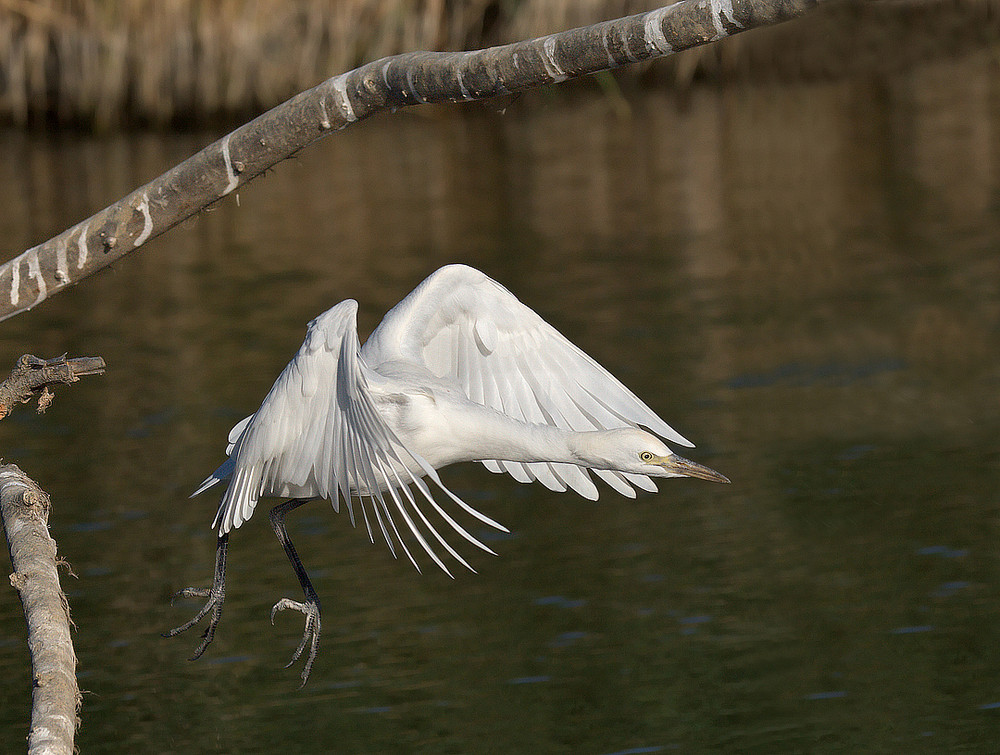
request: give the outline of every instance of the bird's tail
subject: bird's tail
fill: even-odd
[[[190,496],[191,499],[220,482],[230,478],[234,470],[235,462],[231,456],[217,469],[208,477],[203,481],[200,485]]]

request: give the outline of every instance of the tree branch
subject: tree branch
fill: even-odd
[[[104,373],[106,366],[102,357],[85,357],[68,359],[64,356],[45,360],[26,354],[19,358],[14,370],[10,374],[0,385],[0,419],[6,417],[16,404],[28,402],[34,396],[38,395],[38,412],[44,412],[55,396],[49,391],[49,387],[58,384],[67,384],[75,382],[82,376]]]
[[[223,197],[271,167],[325,135],[379,112],[418,104],[478,100],[553,83],[670,54],[757,27],[772,25],[804,14],[823,0],[685,0],[657,10],[504,46],[469,52],[415,52],[384,58],[328,80],[296,96],[236,130],[109,207],[0,266],[0,292],[0,320],[31,309],[52,294],[91,275]]]
[[[76,680],[76,658],[70,635],[69,604],[59,584],[57,568],[57,545],[48,533],[49,496],[14,464],[0,466],[0,516],[6,537],[13,569],[9,582],[20,594],[28,629],[28,644],[32,659],[34,689],[28,755],[72,755],[81,697]],[[8,415],[13,407],[39,395],[39,411],[44,411],[54,396],[48,388],[56,384],[76,382],[81,376],[104,373],[105,361],[99,357],[41,359],[25,354],[0,386],[0,419]]]
[[[69,605],[59,583],[55,542],[48,534],[49,497],[15,465],[0,466],[0,514],[7,537],[13,571],[9,581],[20,595],[28,627],[28,643],[32,659],[33,692],[31,724],[28,740],[28,755],[72,755],[81,699],[76,678],[76,658],[70,634]]]

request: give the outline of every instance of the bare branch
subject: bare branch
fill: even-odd
[[[75,382],[84,375],[102,374],[106,367],[102,357],[84,357],[68,359],[64,355],[47,361],[31,355],[23,355],[18,361],[13,371],[0,385],[0,419],[6,417],[16,404],[28,402],[33,396],[38,395],[38,412],[44,412],[55,396],[49,390],[50,386]]]
[[[0,321],[35,307],[50,295],[93,274],[241,186],[270,167],[327,134],[382,111],[425,103],[472,101],[532,88],[663,56],[747,30],[799,17],[817,5],[822,0],[685,0],[657,10],[523,42],[471,52],[415,52],[384,58],[330,79],[294,97],[234,131],[116,203],[0,266]]]
[[[72,753],[80,699],[75,673],[76,659],[71,640],[68,602],[59,585],[57,565],[66,561],[57,558],[56,542],[48,534],[49,496],[14,464],[0,466],[0,513],[13,567],[9,582],[20,593],[28,628],[28,643],[32,658],[34,688],[29,753],[60,755]],[[9,375],[0,385],[0,419],[8,415],[13,407],[38,395],[40,412],[52,402],[51,386],[76,382],[83,375],[103,374],[106,362],[99,357],[40,359],[31,355],[23,355]]]
[[[28,755],[72,755],[78,721],[77,714],[81,700],[76,678],[76,658],[71,639],[68,601],[60,587],[57,569],[56,542],[49,536],[47,524],[50,507],[49,497],[16,466],[11,464],[0,467],[0,513],[7,538],[13,571],[9,581],[20,595],[28,627],[28,643],[32,658],[33,686],[31,725],[28,740]]]

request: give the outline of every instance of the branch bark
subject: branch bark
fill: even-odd
[[[64,356],[46,360],[27,354],[19,358],[14,370],[10,374],[0,385],[0,419],[5,418],[17,404],[30,401],[32,397],[38,396],[38,411],[43,412],[51,403],[54,396],[49,390],[52,385],[74,383],[82,376],[104,373],[106,366],[102,357],[85,357],[68,359]]]
[[[668,55],[754,28],[770,25],[803,15],[823,0],[683,0],[658,10],[504,46],[469,52],[415,52],[385,58],[332,78],[296,96],[236,130],[114,204],[51,239],[0,265],[0,292],[0,320],[31,309],[52,294],[91,275],[169,229],[325,135],[380,112],[418,104],[480,100]]]
[[[57,545],[48,533],[49,496],[14,464],[0,466],[0,515],[7,541],[13,570],[9,582],[18,592],[22,602],[28,629],[28,644],[32,660],[34,690],[28,755],[72,755],[81,697],[76,679],[76,658],[71,639],[68,601],[61,589],[57,569]],[[38,395],[39,411],[43,411],[52,401],[51,385],[75,383],[81,376],[104,373],[106,363],[99,357],[41,359],[25,354],[0,386],[0,420],[16,406]]]
[[[49,497],[14,464],[0,466],[0,514],[7,537],[13,571],[9,580],[20,595],[28,627],[28,643],[31,654],[33,683],[31,726],[28,738],[28,755],[72,755],[81,699],[76,678],[76,658],[70,634],[69,605],[59,583],[55,542],[48,534]]]

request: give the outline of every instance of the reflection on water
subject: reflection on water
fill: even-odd
[[[605,101],[546,91],[499,110],[428,111],[379,120],[339,133],[99,277],[2,326],[3,364],[25,351],[103,355],[109,374],[62,392],[42,418],[23,410],[0,425],[4,455],[34,475],[54,496],[52,530],[79,578],[68,577],[84,695],[82,752],[465,752],[870,751],[990,749],[1000,728],[997,548],[1000,321],[998,103],[995,62],[975,54],[872,80],[695,91],[682,103],[655,91],[633,98],[629,119]],[[296,513],[289,524],[324,602],[326,633],[310,685],[296,693],[297,673],[281,669],[301,635],[299,616],[266,617],[274,599],[296,595],[296,582],[261,515],[234,537],[226,611],[215,643],[199,663],[186,662],[198,638],[160,639],[196,606],[168,603],[173,590],[209,580],[213,560],[212,497],[185,497],[221,459],[228,427],[256,406],[315,315],[347,296],[358,298],[363,331],[431,270],[461,260],[499,279],[628,384],[700,447],[690,455],[730,476],[731,487],[670,480],[658,495],[627,502],[608,491],[597,504],[515,483],[470,466],[444,473],[453,490],[512,529],[494,544],[501,557],[475,556],[476,575],[416,574],[320,503]],[[186,156],[212,137],[140,135],[112,139],[6,134],[0,144],[1,231],[10,255],[70,225]],[[29,687],[20,609],[11,592],[0,605],[4,751],[22,747]]]

